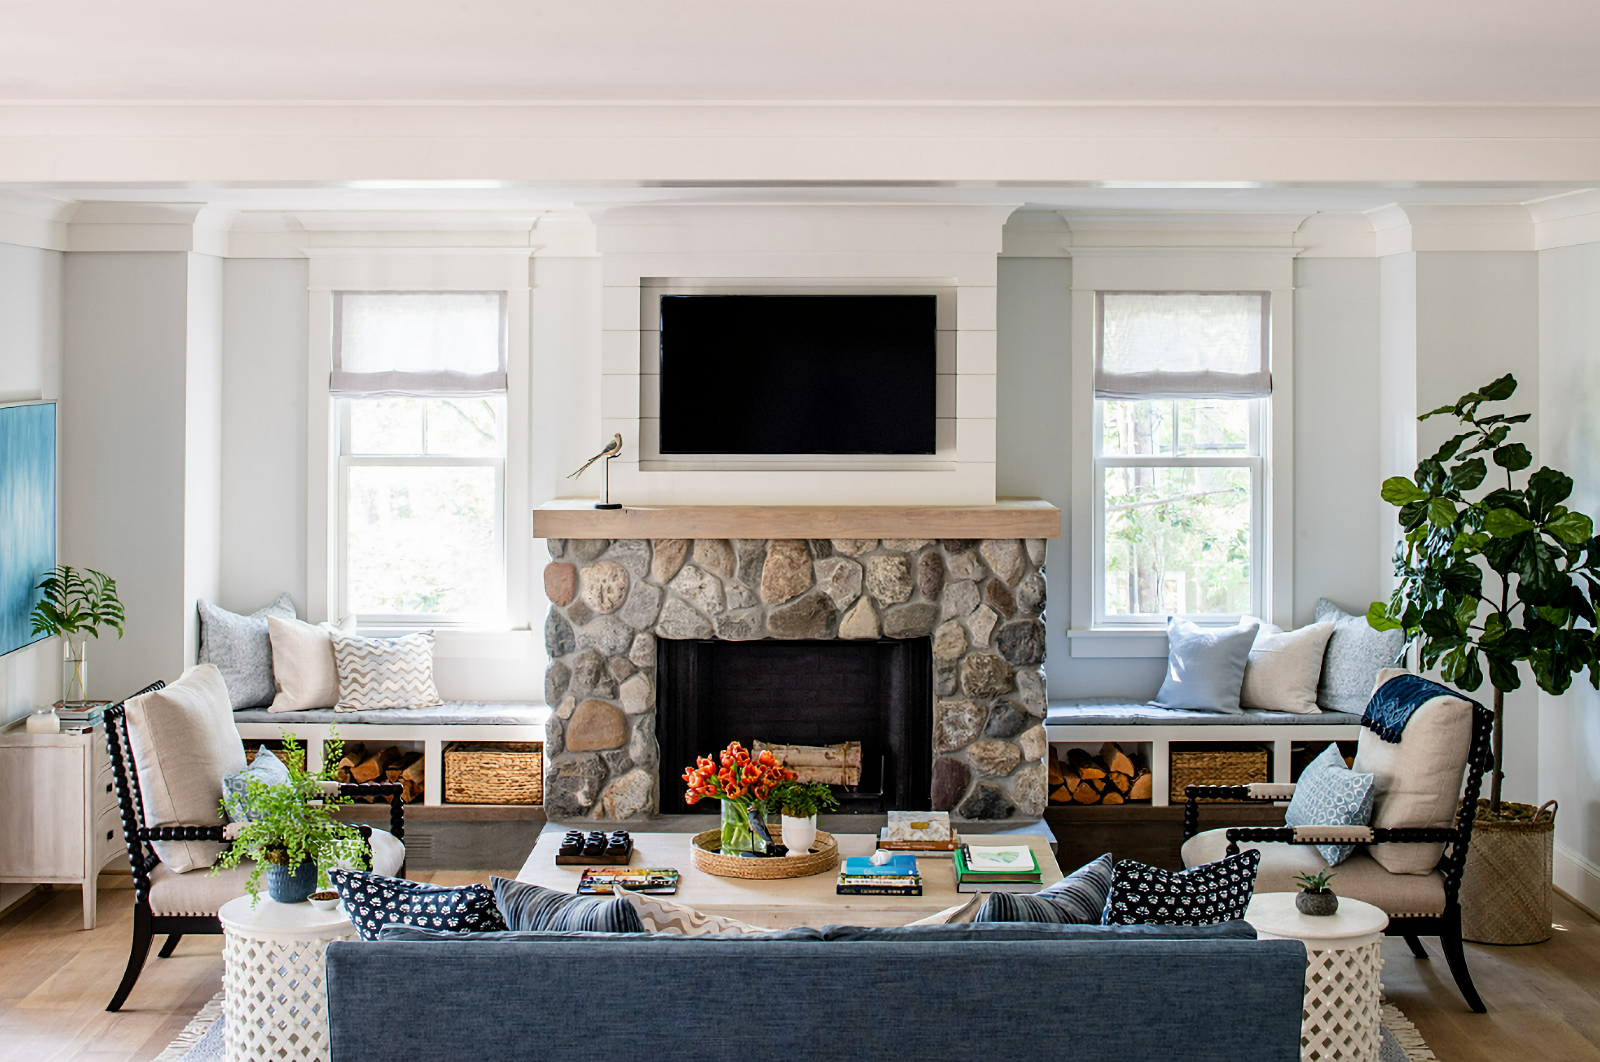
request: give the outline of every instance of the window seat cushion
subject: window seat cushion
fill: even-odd
[[[364,724],[409,725],[536,725],[544,723],[549,713],[546,705],[529,702],[476,701],[448,701],[429,707],[364,710],[359,712],[341,712],[331,709],[302,710],[289,713],[272,713],[265,709],[247,709],[232,712],[234,723],[264,723],[291,727],[296,723],[319,724],[338,724],[341,728],[358,727]]]
[[[1117,725],[1148,726],[1199,725],[1213,726],[1270,725],[1359,725],[1360,714],[1327,711],[1305,714],[1247,709],[1237,714],[1160,708],[1145,704],[1106,698],[1077,698],[1049,704],[1045,723],[1052,725]]]

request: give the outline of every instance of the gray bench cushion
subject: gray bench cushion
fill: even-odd
[[[527,702],[452,701],[433,707],[367,710],[356,712],[339,712],[332,709],[318,709],[274,714],[264,709],[246,709],[233,712],[234,723],[264,723],[278,725],[326,723],[344,726],[366,724],[432,725],[437,724],[476,725],[542,725],[550,712],[545,705]]]
[[[1208,725],[1215,726],[1264,725],[1354,725],[1360,722],[1361,715],[1328,711],[1307,714],[1254,710],[1246,710],[1239,714],[1230,714],[1159,708],[1143,703],[1134,703],[1096,698],[1078,698],[1053,703],[1048,706],[1046,722],[1052,725]]]

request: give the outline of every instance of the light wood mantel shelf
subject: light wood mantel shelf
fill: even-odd
[[[807,538],[1059,538],[1062,529],[1059,508],[1039,499],[1010,499],[990,505],[954,506],[669,506],[597,510],[583,500],[557,500],[542,505],[533,512],[533,538],[593,538],[628,539],[717,537],[747,539]]]

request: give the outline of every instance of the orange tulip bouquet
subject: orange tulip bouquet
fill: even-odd
[[[785,768],[769,749],[754,756],[735,740],[714,760],[710,757],[699,757],[695,765],[686,769],[682,777],[687,786],[686,802],[692,806],[705,797],[721,800],[721,848],[724,855],[766,855],[772,843],[761,812],[765,803],[779,785],[795,779],[795,773]]]

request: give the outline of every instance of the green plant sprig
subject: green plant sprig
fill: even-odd
[[[1330,891],[1329,882],[1337,874],[1330,869],[1326,868],[1315,873],[1304,873],[1296,875],[1293,880],[1302,887],[1302,891],[1321,893]]]
[[[119,638],[123,637],[124,611],[118,598],[115,580],[103,573],[90,569],[79,570],[66,565],[59,565],[36,586],[46,595],[36,605],[30,616],[33,635],[59,636],[86,633],[98,638],[101,626],[115,629]]]
[[[764,803],[764,809],[767,814],[775,812],[797,818],[809,818],[824,809],[832,810],[838,808],[839,804],[830,786],[825,783],[813,782],[788,781],[780,784],[774,792]]]

